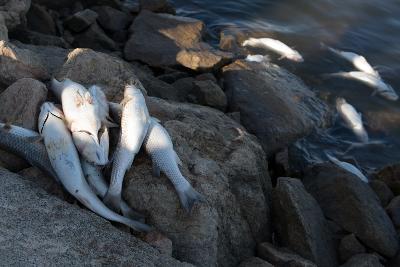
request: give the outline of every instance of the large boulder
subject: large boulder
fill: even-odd
[[[204,23],[196,19],[184,17],[174,16],[167,14],[156,14],[144,9],[134,21],[130,29],[133,33],[124,48],[124,55],[127,60],[139,60],[153,66],[161,67],[181,65],[194,70],[208,70],[220,67],[224,63],[231,58],[231,54],[218,51],[202,41],[202,37],[205,29]]]
[[[52,17],[45,7],[40,5],[34,4],[32,4],[26,16],[27,18],[27,25],[28,29],[45,34],[54,35],[57,33],[56,25]]]
[[[276,241],[283,247],[287,247],[305,258],[314,262],[319,266],[337,266],[337,260],[334,241],[322,211],[315,199],[307,192],[299,179],[282,177],[278,179],[276,188],[274,188],[272,198],[272,208],[274,221]]]
[[[98,16],[98,14],[94,11],[90,9],[86,9],[81,11],[77,12],[69,17],[64,21],[64,25],[69,29],[75,32],[81,32],[86,29],[94,23],[95,23]]]
[[[387,205],[394,196],[392,192],[386,183],[380,180],[373,180],[369,182],[369,183],[371,187],[377,195],[379,198],[383,207],[386,207]]]
[[[345,263],[346,264],[341,265],[341,267],[383,267],[385,266],[381,264],[377,255],[372,254],[368,254],[364,253],[365,254],[358,254],[354,256]]]
[[[37,45],[44,46],[56,46],[60,47],[65,48],[69,47],[69,45],[62,37],[58,37],[58,36],[40,33],[38,32],[20,28],[17,29],[10,33],[10,39],[14,39],[27,44]]]
[[[235,111],[240,111],[241,117],[241,121],[248,131],[256,135],[261,142],[265,151],[270,155],[278,150],[286,147],[293,142],[311,132],[314,127],[324,126],[327,122],[327,118],[329,113],[326,105],[320,100],[314,94],[299,78],[276,65],[268,63],[263,64],[254,62],[247,62],[243,60],[238,60],[233,63],[223,68],[224,87],[230,104],[230,110]]]
[[[178,261],[162,254],[155,249],[131,235],[118,230],[105,220],[93,213],[68,203],[50,195],[33,183],[22,179],[17,175],[0,168],[0,178],[2,185],[0,189],[0,210],[2,215],[0,218],[1,232],[0,253],[3,265],[12,266],[45,265],[61,265],[69,266],[73,265],[152,266],[193,266]]]
[[[173,243],[173,254],[178,259],[192,263],[198,266],[237,266],[242,260],[253,256],[257,242],[270,239],[270,221],[268,200],[271,184],[264,152],[254,136],[247,133],[244,128],[220,112],[209,108],[188,104],[174,103],[148,96],[147,103],[151,115],[159,119],[170,134],[176,151],[183,163],[181,170],[183,175],[189,180],[196,190],[204,195],[207,203],[197,204],[190,215],[186,214],[182,208],[173,186],[165,176],[157,177],[152,176],[152,163],[147,155],[135,157],[135,166],[128,171],[125,177],[124,197],[132,207],[148,215],[148,223],[161,230]]]
[[[175,10],[174,8],[168,0],[139,0],[140,8],[142,10],[148,10],[154,12],[162,13],[166,13],[175,14]]]
[[[95,21],[89,28],[82,32],[74,36],[73,46],[78,47],[87,48],[91,48],[95,50],[102,51],[114,51],[118,49],[118,48],[114,41],[108,37],[98,24]]]
[[[0,0],[0,14],[3,15],[7,27],[10,31],[17,27],[18,25],[26,23],[26,18],[25,16],[29,9],[31,4],[31,0]]]
[[[93,10],[98,14],[98,16],[97,20],[101,27],[107,31],[114,32],[122,31],[123,30],[127,28],[132,21],[133,17],[126,13],[108,6],[96,6],[91,8]]]
[[[395,195],[400,195],[400,164],[398,163],[396,164],[390,165],[385,167],[380,170],[375,174],[376,178],[386,183]]]
[[[320,205],[326,217],[332,220],[348,232],[353,233],[366,245],[379,253],[388,257],[393,257],[396,253],[399,247],[397,234],[393,225],[390,219],[382,207],[378,198],[369,185],[361,181],[359,178],[348,172],[331,164],[320,164],[313,167],[307,171],[304,180],[305,187],[316,199]]]
[[[339,252],[340,260],[344,262],[351,258],[353,256],[357,254],[367,253],[365,248],[358,240],[354,234],[349,234],[342,238],[339,245]]]
[[[393,199],[392,200],[386,208],[386,210],[396,228],[400,228],[400,196],[398,196]]]

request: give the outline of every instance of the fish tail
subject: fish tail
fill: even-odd
[[[128,226],[134,230],[140,232],[149,232],[153,230],[154,229],[150,226],[141,222],[134,220],[121,216],[121,219],[119,220],[118,221]]]
[[[190,185],[190,186],[186,188],[187,189],[180,191],[179,189],[178,193],[180,200],[181,203],[186,212],[190,214],[193,207],[196,202],[200,202],[204,203],[205,201],[205,199],[203,195],[199,193]]]
[[[122,201],[121,196],[122,195],[118,194],[111,193],[109,189],[106,195],[103,200],[104,203],[107,207],[116,212],[119,212],[121,209],[121,203]]]
[[[122,201],[121,204],[121,212],[125,217],[142,222],[143,224],[145,220],[145,216],[142,214],[138,212],[132,208],[124,201]]]

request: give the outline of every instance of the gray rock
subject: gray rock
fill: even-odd
[[[209,71],[216,70],[226,64],[233,59],[233,54],[213,49],[210,45],[203,44],[198,48],[184,49],[180,50],[176,57],[176,61],[183,66],[196,71]]]
[[[380,170],[375,174],[376,178],[386,183],[392,191],[393,192],[395,196],[400,195],[400,164],[398,163],[396,164],[390,165],[385,167]]]
[[[158,13],[169,13],[175,15],[176,12],[174,7],[172,5],[168,0],[139,0],[139,6],[141,10],[147,10]]]
[[[172,82],[172,86],[176,89],[177,100],[175,101],[188,102],[196,102],[196,97],[194,94],[194,85],[195,79],[191,77],[187,77],[185,78],[179,79],[173,83]]]
[[[23,29],[17,29],[10,33],[10,38],[14,39],[27,44],[37,45],[44,46],[55,46],[65,48],[67,48],[71,46],[61,37],[56,36],[52,35],[44,34],[37,32],[29,30]]]
[[[218,83],[218,82],[215,76],[211,73],[203,73],[198,75],[194,78],[197,80],[200,81],[205,81],[207,80],[215,82],[213,83]]]
[[[257,257],[252,257],[240,263],[239,267],[273,267],[275,266]]]
[[[146,233],[143,239],[146,243],[150,244],[153,247],[160,251],[160,253],[170,256],[172,256],[172,249],[173,251],[172,241],[164,235],[158,232],[154,231],[148,233]]]
[[[113,51],[118,50],[118,48],[114,41],[107,36],[104,32],[98,25],[97,23],[93,23],[88,29],[74,36],[73,44],[75,47],[90,48],[100,51]]]
[[[182,173],[192,184],[194,188],[205,196],[207,203],[196,204],[190,216],[185,213],[181,206],[177,195],[172,185],[165,176],[153,177],[151,173],[151,162],[146,155],[136,157],[134,168],[127,172],[125,179],[124,197],[132,207],[148,215],[148,223],[156,227],[172,240],[174,254],[178,259],[192,263],[198,266],[235,266],[245,259],[253,256],[256,243],[270,238],[270,225],[268,199],[271,186],[267,170],[265,154],[254,136],[250,135],[238,124],[230,119],[221,112],[205,107],[187,104],[172,103],[148,96],[147,105],[151,115],[159,119],[170,134],[176,151],[183,162]]]
[[[77,265],[148,266],[193,266],[182,263],[170,257],[161,254],[155,249],[131,235],[118,230],[105,220],[91,212],[65,202],[47,193],[33,183],[22,179],[18,176],[0,168],[0,175],[2,182],[0,197],[0,211],[2,215],[0,219],[0,224],[8,227],[2,227],[1,232],[0,253],[3,265],[10,266],[50,265],[71,266]]]
[[[367,253],[365,248],[358,240],[354,234],[349,234],[342,238],[339,245],[339,255],[341,262],[345,262],[352,257],[357,254]]]
[[[102,6],[109,6],[116,9],[120,7],[121,1],[119,0],[82,0],[82,2],[85,6],[90,7],[95,5]]]
[[[289,250],[285,248],[275,248],[272,244],[264,242],[257,246],[257,256],[265,260],[266,260],[276,266],[304,267],[317,267],[317,265],[310,261],[305,259]]]
[[[400,196],[398,196],[393,199],[392,200],[386,208],[386,210],[391,219],[393,223],[396,228],[400,228]]]
[[[65,20],[64,23],[65,27],[75,32],[81,32],[91,26],[96,20],[98,16],[98,14],[94,11],[90,9],[85,9],[74,14]]]
[[[52,17],[46,9],[46,8],[40,5],[34,4],[32,4],[27,14],[26,13],[27,21],[27,25],[28,29],[45,34],[52,35],[56,35],[57,32],[55,23]]]
[[[59,10],[63,8],[68,8],[72,6],[77,2],[80,0],[56,0],[58,1],[50,0],[31,0],[32,2],[33,3],[48,7],[48,8],[56,10]]]
[[[29,9],[31,4],[31,0],[3,0],[1,1],[0,2],[0,14],[4,17],[6,25],[9,31],[11,31],[17,27],[18,25],[26,23],[26,18],[25,16]]]
[[[157,78],[167,83],[171,84],[175,82],[180,79],[189,77],[189,75],[187,72],[177,71],[172,71],[174,72],[170,72],[160,75],[161,76],[157,76]]]
[[[204,81],[194,81],[193,86],[194,84],[194,94],[196,97],[199,104],[212,107],[218,109],[222,111],[225,111],[227,106],[227,99],[225,94],[223,91],[217,84],[210,80],[206,80]]]
[[[368,183],[377,195],[378,196],[383,207],[386,207],[387,205],[394,196],[392,191],[390,189],[387,184],[380,180],[372,180]]]
[[[259,139],[268,155],[271,155],[281,149],[286,147],[293,142],[311,132],[314,127],[326,126],[329,115],[327,106],[310,91],[299,78],[276,65],[271,64],[265,65],[253,62],[247,62],[243,60],[239,60],[223,68],[224,88],[228,98],[230,111],[240,111],[242,123],[248,131],[256,135]]]
[[[382,207],[377,196],[367,184],[363,182],[357,177],[331,164],[319,164],[307,171],[303,181],[306,188],[316,199],[320,205],[326,217],[335,222],[347,231],[355,234],[357,238],[361,240],[363,244],[388,257],[393,257],[397,251],[399,246],[397,236],[393,225],[388,216]]]
[[[127,28],[131,23],[133,18],[128,14],[121,11],[108,6],[96,6],[91,8],[93,10],[98,14],[97,20],[101,27],[107,31],[114,32],[122,31],[123,30]]]
[[[288,248],[305,258],[314,262],[319,266],[337,266],[335,246],[333,239],[328,227],[322,211],[315,199],[307,192],[299,179],[287,178],[278,178],[277,185],[272,194],[272,205],[273,217],[275,222],[276,234],[275,238],[280,245]]]
[[[8,41],[8,31],[3,14],[0,14],[0,40]]]
[[[379,262],[379,258],[376,255],[372,254],[358,254],[354,256],[344,264],[340,266],[343,267],[385,267]]]

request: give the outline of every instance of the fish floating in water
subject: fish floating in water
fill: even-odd
[[[109,220],[119,222],[128,226],[135,230],[147,232],[151,230],[151,227],[140,222],[126,218],[114,212],[105,206],[92,190],[86,181],[81,167],[80,160],[71,135],[64,122],[65,118],[62,112],[51,103],[45,102],[41,108],[38,124],[49,158],[50,162],[60,181],[66,190],[85,206],[97,214]]]
[[[343,98],[337,98],[336,103],[336,107],[338,112],[341,117],[345,122],[347,127],[351,130],[353,131],[353,132],[361,142],[366,143],[369,141],[368,134],[364,127],[361,114],[357,112],[353,106],[346,102],[347,101]]]
[[[150,116],[145,101],[144,97],[140,89],[142,87],[138,84],[125,86],[124,98],[121,104],[122,106],[122,112],[120,134],[118,145],[114,154],[113,165],[111,175],[110,186],[104,200],[107,206],[116,211],[119,211],[121,207],[121,202],[122,186],[125,173],[131,168],[135,156],[139,151],[141,147],[148,130],[150,122]]]
[[[286,58],[293,61],[298,62],[304,62],[304,60],[300,53],[282,42],[281,41],[269,38],[249,38],[242,43],[242,46],[246,46],[266,49],[274,52],[280,55],[280,59]]]
[[[269,58],[267,57],[266,56],[257,54],[258,55],[247,55],[247,57],[245,59],[246,61],[251,62],[262,62]]]
[[[358,168],[351,164],[346,162],[343,162],[339,160],[335,157],[326,153],[325,153],[329,160],[336,165],[345,170],[353,174],[359,178],[361,180],[366,183],[370,182],[369,181],[368,179]]]

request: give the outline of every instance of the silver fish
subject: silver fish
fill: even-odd
[[[346,126],[351,130],[352,130],[357,137],[361,142],[366,143],[370,140],[367,133],[364,127],[361,114],[357,112],[353,106],[347,103],[345,99],[341,98],[337,98],[336,103],[336,107],[339,114],[346,123]]]
[[[109,107],[107,99],[105,94],[101,88],[102,87],[100,87],[96,85],[92,85],[92,86],[88,88],[88,90],[93,98],[96,111],[102,123],[108,127],[118,127],[118,125],[112,122],[112,121],[109,116]]]
[[[149,226],[137,221],[131,220],[116,213],[107,208],[100,200],[92,190],[86,181],[83,174],[78,154],[69,131],[64,122],[64,114],[51,103],[45,102],[41,108],[38,125],[50,160],[51,165],[65,189],[85,206],[97,214],[107,219],[125,224],[135,230],[140,231],[148,231],[152,229]]]
[[[173,148],[173,144],[169,135],[165,128],[154,118],[151,118],[151,123],[146,137],[144,143],[145,150],[150,155],[153,162],[153,171],[154,175],[159,176],[161,170],[167,176],[174,186],[176,190],[183,208],[189,213],[190,213],[195,202],[205,202],[204,198],[201,194],[197,192],[181,173],[178,166],[181,162]]]
[[[131,168],[135,156],[139,151],[141,147],[149,126],[149,114],[144,97],[140,89],[142,87],[137,80],[137,84],[129,85],[125,87],[124,96],[122,103],[122,113],[120,135],[118,144],[113,159],[113,166],[111,174],[110,186],[106,196],[104,199],[104,203],[115,211],[120,211],[121,203],[122,184],[126,171]]]
[[[358,168],[351,164],[347,162],[343,162],[339,160],[335,157],[326,153],[326,155],[331,162],[343,169],[353,174],[362,180],[363,182],[368,183],[369,181],[368,179]]]

